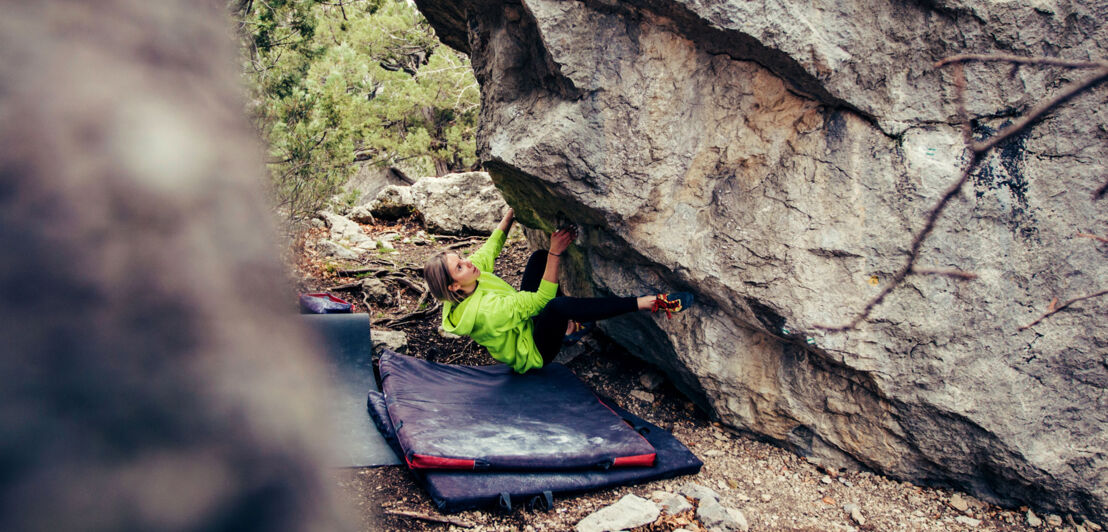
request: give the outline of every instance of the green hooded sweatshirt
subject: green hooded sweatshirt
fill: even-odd
[[[487,349],[494,359],[510,366],[519,374],[543,366],[543,360],[532,337],[533,326],[531,318],[540,312],[550,300],[555,297],[558,285],[545,280],[541,281],[537,292],[517,291],[506,282],[492,273],[495,260],[501,252],[507,235],[497,228],[483,246],[468,258],[481,272],[474,292],[459,303],[444,302],[442,328],[450,333],[468,336]]]

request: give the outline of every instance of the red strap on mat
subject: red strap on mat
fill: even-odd
[[[332,302],[344,304],[349,304],[349,302],[341,298],[339,298],[329,293],[307,293],[301,295],[318,298],[323,298],[327,299]]]
[[[653,467],[656,457],[656,453],[655,453],[641,455],[618,457],[613,460],[613,466],[620,467],[636,466]]]
[[[407,460],[408,466],[412,469],[451,469],[474,470],[476,463],[474,459],[463,459],[447,458],[425,455],[413,454]]]

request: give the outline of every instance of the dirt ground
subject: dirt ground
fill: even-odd
[[[788,451],[722,428],[666,382],[643,398],[631,395],[632,391],[646,392],[639,378],[656,370],[605,339],[593,336],[582,353],[566,365],[585,382],[603,395],[620,399],[627,410],[671,432],[705,463],[699,474],[556,499],[554,509],[546,512],[517,509],[509,513],[497,510],[441,514],[403,466],[335,470],[334,479],[363,530],[552,530],[572,530],[579,520],[630,493],[649,499],[658,491],[675,491],[686,483],[694,482],[719,492],[722,505],[742,510],[753,531],[889,530],[932,531],[1098,530],[1096,525],[1067,517],[1037,515],[1043,522],[1037,529],[1028,525],[1027,508],[1001,508],[950,490],[917,486],[868,472],[827,471]],[[380,249],[356,262],[337,262],[318,255],[314,245],[326,230],[315,228],[299,240],[290,253],[301,291],[326,289],[355,302],[358,312],[371,312],[376,330],[384,322],[419,310],[420,294],[412,285],[387,277],[398,270],[419,280],[417,271],[428,257],[452,245],[462,254],[475,250],[483,240],[426,236],[417,220],[408,219],[389,224],[362,226],[368,235],[388,241],[396,250]],[[443,363],[481,365],[494,363],[485,350],[466,338],[445,338],[438,333],[439,311],[388,328],[408,334],[408,354]],[[498,260],[496,273],[516,286],[529,252],[526,244],[516,230]],[[705,530],[692,511],[668,517],[634,530]],[[359,288],[342,288],[374,275],[386,278],[389,295],[370,299]],[[860,523],[842,508],[849,504],[858,505],[862,519]],[[342,270],[369,270],[373,272],[342,276]]]

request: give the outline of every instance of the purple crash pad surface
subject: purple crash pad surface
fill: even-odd
[[[466,366],[438,364],[386,351],[380,357],[381,387],[388,415],[407,464],[414,469],[545,470],[647,466],[653,465],[656,454],[652,445],[596,397],[589,388],[564,366],[555,364],[520,375],[506,365]]]
[[[549,510],[554,503],[555,495],[559,497],[608,487],[635,484],[699,472],[702,464],[683,444],[666,431],[653,425],[625,410],[609,399],[601,399],[650,441],[657,453],[655,464],[650,467],[628,467],[624,468],[528,472],[524,471],[482,471],[412,470],[414,477],[427,491],[440,511],[451,513],[477,508],[497,506],[507,510],[522,506]],[[387,442],[397,453],[402,454],[386,411],[384,398],[379,392],[370,391],[367,400],[368,411]]]

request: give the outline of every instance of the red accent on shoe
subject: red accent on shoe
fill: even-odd
[[[680,300],[668,300],[668,294],[658,294],[651,307],[651,312],[656,312],[663,309],[666,313],[668,319],[672,319],[672,312],[680,312],[682,308]]]

